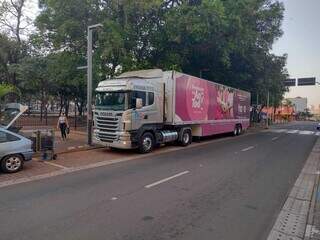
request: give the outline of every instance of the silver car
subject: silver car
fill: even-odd
[[[24,161],[28,161],[32,159],[33,152],[32,149],[32,141],[16,133],[11,130],[12,125],[15,121],[27,108],[19,104],[7,104],[6,109],[2,113],[0,117],[0,167],[2,171],[9,173],[13,173],[18,171],[22,169]]]
[[[32,159],[33,152],[32,149],[32,141],[20,135],[4,129],[0,127],[0,162],[1,170],[5,172],[10,173],[16,172],[22,169],[24,161],[28,161]]]

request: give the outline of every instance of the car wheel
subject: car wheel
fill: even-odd
[[[148,153],[152,151],[154,147],[154,137],[151,133],[147,132],[142,135],[139,146],[139,152],[145,154],[143,153]]]
[[[6,172],[7,173],[13,173],[17,172],[23,168],[23,158],[21,155],[17,154],[12,154],[14,155],[9,155],[4,158],[1,162],[1,167],[2,171]]]
[[[186,146],[190,144],[191,144],[192,140],[192,136],[191,131],[187,129],[188,130],[184,130],[182,134],[182,137],[180,143],[181,146]]]

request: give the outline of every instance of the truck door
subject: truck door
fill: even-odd
[[[136,99],[138,98],[142,99],[142,107],[139,109],[135,109],[132,116],[132,129],[135,130],[139,129],[142,126],[146,124],[152,124],[161,122],[161,111],[158,109],[155,98],[155,93],[153,92],[141,91],[135,91],[133,96],[131,100],[135,103]]]

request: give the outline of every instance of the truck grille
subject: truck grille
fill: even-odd
[[[96,117],[97,129],[99,129],[99,133],[97,135],[98,139],[104,142],[113,142],[117,137],[117,132],[119,129],[119,122],[120,118],[114,117]]]

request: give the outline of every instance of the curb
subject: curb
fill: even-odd
[[[306,162],[288,196],[271,230],[267,240],[303,240],[301,239],[311,240],[310,236],[312,236],[312,215],[315,204],[319,179],[319,168],[320,160],[319,156],[320,144],[320,138],[318,138]]]
[[[74,147],[70,147],[66,150],[60,151],[55,152],[55,154],[61,155],[62,154],[72,153],[77,152],[88,151],[97,149],[104,148],[103,146],[93,146],[83,145],[79,145],[81,146]]]

